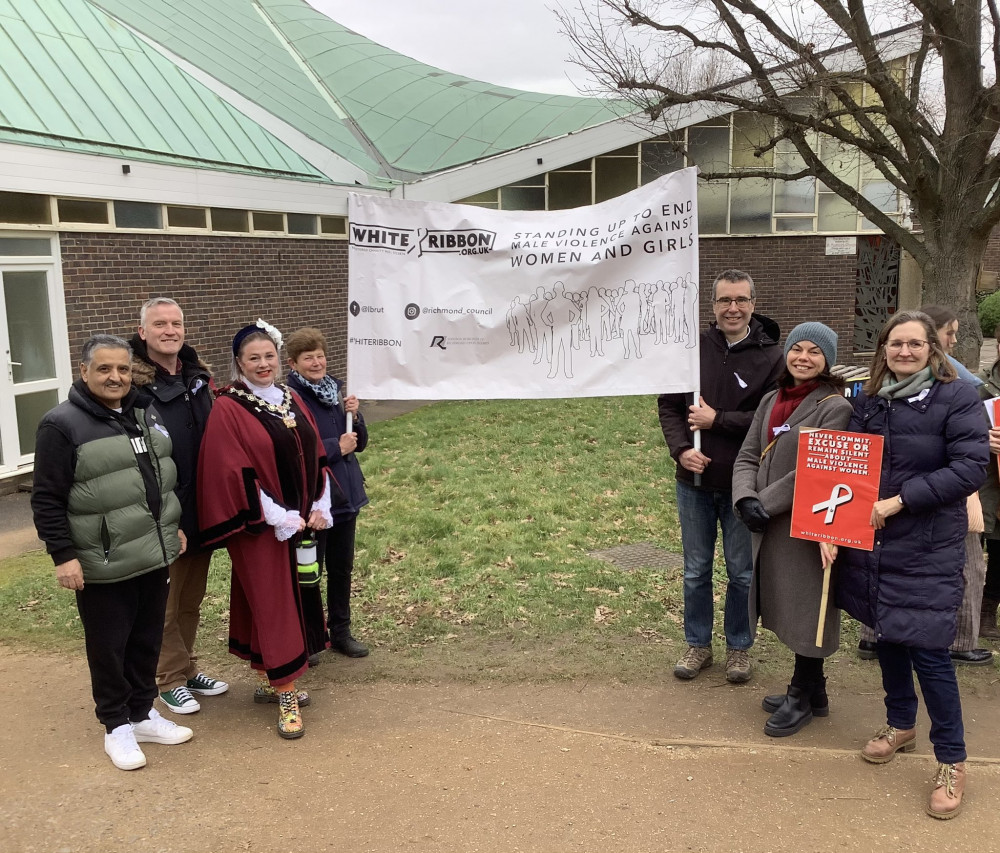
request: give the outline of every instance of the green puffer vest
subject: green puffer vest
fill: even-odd
[[[155,410],[135,408],[133,414],[142,431],[161,493],[160,521],[154,518],[148,504],[145,486],[130,439],[112,418],[76,417],[61,418],[58,406],[50,415],[61,421],[76,448],[74,482],[68,497],[67,512],[72,538],[87,583],[107,583],[125,580],[170,565],[181,550],[177,531],[182,508],[173,492],[177,479],[176,469],[171,458],[171,440],[155,426],[161,422]],[[80,402],[71,390],[69,405]]]

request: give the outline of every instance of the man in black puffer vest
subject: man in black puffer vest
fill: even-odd
[[[141,307],[138,332],[130,341],[134,352],[133,381],[141,400],[151,403],[160,414],[171,436],[178,479],[176,493],[182,507],[181,528],[187,536],[188,550],[170,566],[170,592],[166,610],[161,651],[156,674],[160,703],[172,713],[187,714],[199,711],[201,706],[195,696],[215,696],[229,690],[226,682],[206,675],[199,670],[194,648],[211,559],[211,551],[201,547],[198,525],[196,473],[201,442],[213,400],[209,367],[200,361],[194,349],[186,344],[183,312],[175,300],[156,296]]]
[[[106,727],[105,750],[117,768],[131,771],[147,764],[138,742],[177,744],[191,739],[192,731],[162,718],[152,706],[156,694],[155,671],[168,592],[168,566],[184,549],[184,537],[179,531],[180,505],[173,491],[177,479],[168,432],[154,409],[140,407],[131,384],[131,351],[124,339],[98,334],[84,344],[80,373],[66,400],[44,415],[37,431],[32,505],[36,530],[54,561],[59,586],[76,591],[77,606],[83,626],[97,718]]]

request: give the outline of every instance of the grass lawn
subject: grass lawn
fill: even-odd
[[[664,444],[652,397],[543,401],[440,402],[396,419],[371,425],[369,449],[361,456],[371,502],[359,518],[353,606],[355,634],[373,646],[370,663],[358,677],[495,679],[596,678],[629,681],[662,678],[683,650],[681,570],[620,569],[587,553],[642,541],[678,554],[681,550],[673,486],[674,466]],[[80,649],[83,644],[73,596],[56,587],[50,559],[39,553],[0,562],[0,642],[50,649]],[[200,653],[217,667],[225,664],[229,562],[224,550],[215,554],[199,639]],[[791,655],[769,632],[761,631],[754,654],[762,666],[787,670]],[[717,609],[716,651],[724,653],[720,605]],[[857,641],[852,624],[844,638],[845,650]]]

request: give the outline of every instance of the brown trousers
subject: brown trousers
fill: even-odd
[[[199,551],[181,556],[169,567],[169,590],[161,649],[157,666],[156,679],[158,690],[162,692],[184,685],[199,672],[194,647],[200,616],[200,607],[205,594],[212,551]]]

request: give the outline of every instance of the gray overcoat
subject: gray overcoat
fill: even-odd
[[[763,627],[773,631],[785,645],[797,654],[810,657],[827,657],[839,648],[840,611],[833,606],[832,582],[828,602],[823,647],[816,647],[815,642],[823,575],[818,543],[790,537],[791,512],[794,490],[798,435],[802,428],[845,429],[852,413],[852,405],[843,395],[827,386],[820,386],[803,400],[789,419],[790,430],[780,435],[772,448],[761,458],[770,441],[768,423],[778,392],[774,390],[763,398],[734,465],[732,498],[734,505],[742,498],[758,498],[771,518],[763,534],[753,534],[754,571],[749,598],[750,624],[755,626],[759,615]]]

